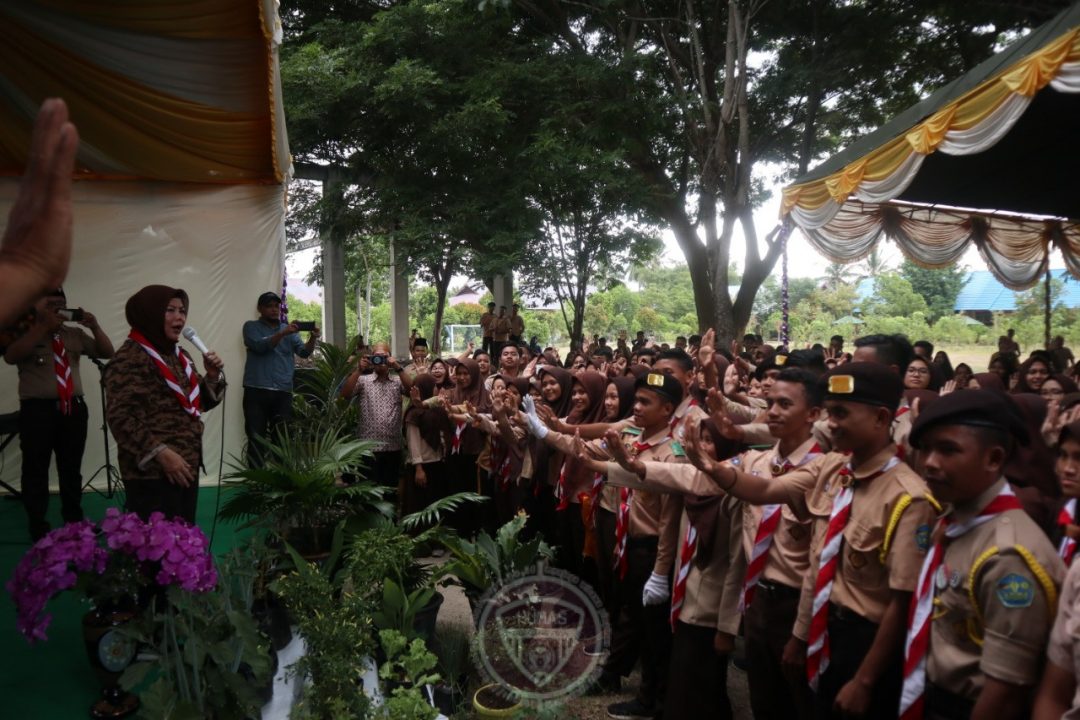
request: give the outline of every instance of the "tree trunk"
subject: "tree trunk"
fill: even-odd
[[[437,299],[433,331],[430,341],[430,351],[432,356],[438,356],[441,351],[441,337],[442,323],[448,288],[451,277],[451,273],[448,271],[441,274],[436,283]]]

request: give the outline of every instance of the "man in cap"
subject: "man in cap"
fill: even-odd
[[[902,647],[909,604],[930,539],[929,532],[934,513],[926,485],[900,458],[891,437],[892,419],[903,392],[899,374],[879,363],[856,362],[838,367],[825,376],[825,407],[835,451],[772,479],[751,475],[732,465],[715,463],[693,451],[688,454],[698,467],[713,477],[723,491],[756,505],[789,504],[797,516],[814,520],[809,570],[805,576],[793,636],[806,643],[806,675],[816,693],[817,714],[824,717],[886,717],[896,714],[902,676]],[[732,424],[726,416],[713,416],[719,426]]]
[[[64,523],[82,521],[81,496],[82,485],[81,466],[87,436],[88,412],[84,399],[80,371],[80,357],[111,358],[114,352],[113,345],[93,314],[82,309],[66,312],[66,295],[62,289],[56,289],[38,300],[34,307],[33,322],[29,329],[5,350],[5,362],[18,366],[19,429],[22,458],[21,492],[28,519],[30,538],[36,541],[51,529],[45,518],[49,499],[48,477],[51,458],[55,452],[61,503],[61,512]],[[76,322],[91,332],[65,325],[67,321]]]
[[[615,562],[616,604],[621,610],[620,617],[613,619],[614,630],[611,651],[603,672],[606,682],[617,686],[620,677],[628,676],[640,657],[642,665],[642,682],[636,699],[611,705],[607,716],[616,719],[649,719],[662,714],[671,644],[670,607],[670,579],[675,560],[678,528],[681,505],[675,496],[621,488],[600,501],[617,516]],[[685,461],[683,449],[671,436],[670,425],[676,409],[683,400],[682,384],[669,374],[649,373],[636,381],[631,421],[616,424],[618,440],[632,457],[664,463]],[[575,436],[551,431],[538,419],[531,399],[525,399],[529,431],[557,449],[569,454],[580,453],[603,462],[613,458],[603,437],[586,443],[583,449],[576,447]]]
[[[243,384],[244,388],[243,403],[247,440],[248,462],[251,467],[261,467],[263,460],[262,438],[270,438],[279,426],[291,419],[294,370],[294,355],[304,358],[311,356],[319,336],[319,330],[316,326],[310,333],[305,344],[299,337],[300,328],[296,322],[286,324],[281,322],[281,299],[275,292],[264,292],[257,300],[258,319],[245,322],[242,331],[246,354]]]
[[[410,353],[412,360],[406,367],[401,370],[401,374],[407,377],[414,382],[418,376],[428,371],[429,365],[428,359],[429,355],[429,349],[427,339],[417,336],[411,340]]]
[[[495,310],[497,304],[493,302],[488,302],[486,312],[481,315],[480,322],[482,333],[482,345],[481,349],[491,357],[495,357],[496,353],[493,343],[493,336],[495,325],[496,317]]]
[[[899,718],[1028,718],[1032,689],[1041,675],[1044,647],[1049,635],[1064,567],[1044,533],[1024,511],[1002,473],[1016,440],[1026,445],[1030,433],[1010,399],[990,391],[972,390],[947,395],[922,412],[912,427],[911,444],[918,452],[919,469],[936,498],[949,506],[930,534],[931,547],[922,568],[912,604],[906,644],[905,675]]]

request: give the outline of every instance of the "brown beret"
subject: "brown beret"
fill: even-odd
[[[927,429],[943,425],[959,425],[997,429],[1013,437],[1021,444],[1026,445],[1031,438],[1027,425],[1021,416],[1016,405],[1004,394],[986,390],[962,390],[945,395],[918,416],[912,427],[909,438],[912,447],[918,448],[920,439]]]
[[[904,389],[900,376],[886,365],[873,362],[854,362],[837,366],[824,375],[822,379],[826,399],[860,403],[885,407],[895,412],[899,406]]]

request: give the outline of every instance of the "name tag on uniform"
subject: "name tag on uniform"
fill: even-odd
[[[686,454],[684,449],[680,442],[676,441],[672,441],[671,444],[672,453],[677,457],[685,457]]]

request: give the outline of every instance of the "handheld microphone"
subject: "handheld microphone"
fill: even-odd
[[[203,355],[207,355],[210,351],[206,345],[197,334],[196,330],[190,326],[186,326],[182,332],[183,337],[193,344],[198,351]]]

